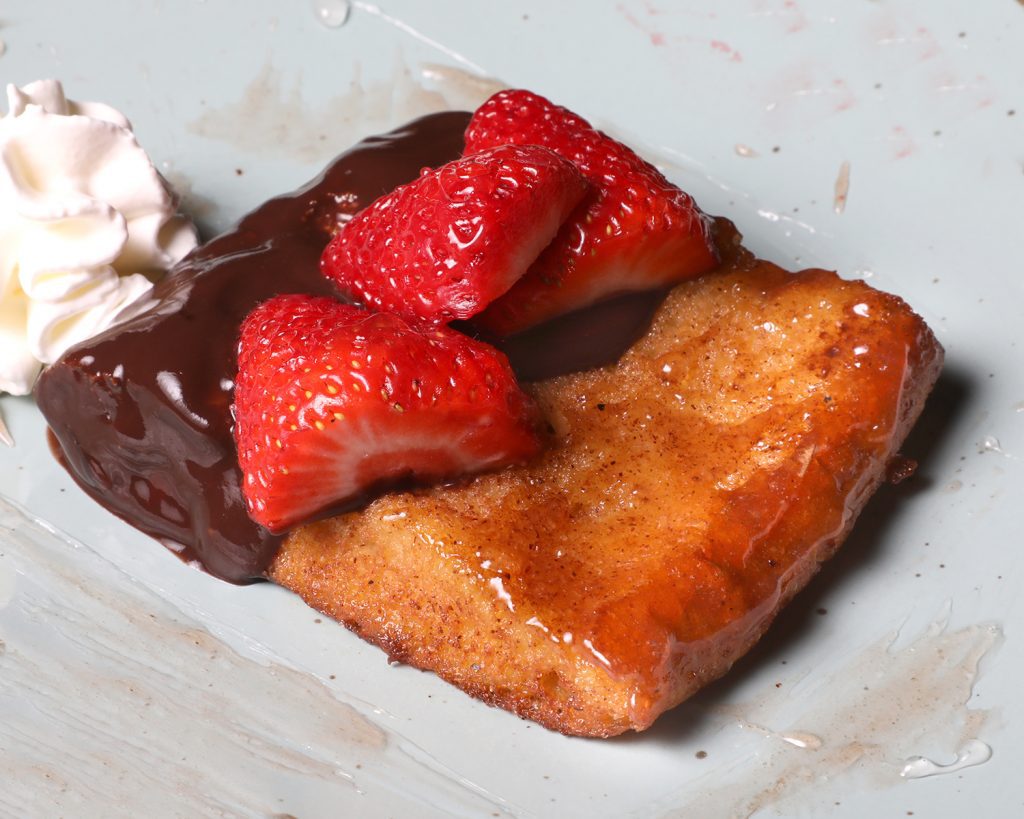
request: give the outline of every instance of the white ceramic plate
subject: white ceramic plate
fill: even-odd
[[[1024,95],[1024,8],[1013,0],[865,3],[777,0],[467,4],[454,1],[355,3],[344,26],[325,26],[338,4],[121,0],[97,4],[8,0],[0,13],[0,79],[20,83],[56,75],[73,98],[104,100],[129,113],[141,142],[176,186],[208,237],[263,200],[300,184],[354,140],[435,108],[475,106],[489,86],[477,74],[542,92],[631,141],[712,211],[736,220],[754,250],[787,266],[827,266],[903,295],[932,324],[948,352],[948,366],[907,453],[921,461],[917,477],[874,500],[844,549],[732,674],[640,735],[602,742],[568,739],[474,702],[426,673],[388,665],[384,656],[271,585],[233,588],[191,569],[84,497],[48,453],[42,420],[28,399],[0,398],[16,447],[0,452],[0,812],[25,815],[564,816],[1012,816],[1024,803],[1022,709],[1020,506],[1024,481],[1024,277]],[[900,776],[917,754],[939,764],[980,762],[989,747],[991,761],[925,778]],[[836,208],[836,182],[844,164],[850,170],[846,209]]]

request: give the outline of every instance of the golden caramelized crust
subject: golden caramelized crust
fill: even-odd
[[[428,669],[475,696],[565,733],[603,737],[648,727],[657,716],[724,672],[757,640],[780,609],[834,552],[884,475],[937,377],[943,352],[924,322],[896,297],[818,269],[791,274],[740,251],[721,271],[675,287],[648,332],[615,366],[540,382],[532,389],[555,429],[553,445],[532,463],[451,486],[389,494],[360,511],[304,526],[287,538],[269,576],[402,661]]]

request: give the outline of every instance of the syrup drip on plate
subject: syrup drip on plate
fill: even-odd
[[[987,762],[992,757],[992,748],[986,743],[977,739],[972,739],[965,743],[957,753],[955,761],[947,764],[937,763],[920,755],[907,760],[900,773],[903,778],[914,779],[952,773]]]
[[[313,6],[317,19],[323,26],[332,29],[342,27],[347,21],[351,11],[351,3],[347,0],[315,0]]]

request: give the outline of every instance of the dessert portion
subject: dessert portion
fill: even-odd
[[[22,88],[7,86],[8,114],[0,119],[0,392],[28,394],[43,364],[55,362],[68,348],[151,307],[152,281],[194,249],[198,239],[190,223],[176,213],[177,200],[135,139],[128,120],[115,109],[100,103],[68,101],[59,82],[45,79]]]
[[[647,727],[662,712],[726,671],[842,541],[894,458],[941,368],[942,351],[923,321],[900,299],[818,269],[791,274],[747,254],[729,222],[710,220],[654,169],[580,119],[527,92],[501,92],[474,115],[440,114],[356,146],[307,189],[266,203],[227,234],[197,250],[157,286],[158,307],[68,353],[41,377],[36,394],[74,478],[104,505],[227,580],[269,577],[405,662],[433,671],[475,696],[566,733],[602,737]],[[449,170],[502,201],[513,241],[472,244],[493,211],[472,197],[437,203]],[[516,189],[531,194],[524,168],[535,167],[546,207],[517,208]],[[449,482],[379,493],[379,482],[411,477]],[[470,253],[437,253],[436,236],[449,235]],[[538,453],[536,407],[550,428]],[[374,315],[342,302],[346,297],[384,310]],[[300,523],[328,509],[330,519]],[[500,173],[487,175],[495,151]]]
[[[499,91],[472,116],[464,154],[381,197],[338,228],[321,259],[321,271],[361,308],[298,295],[274,299],[256,309],[242,325],[234,415],[244,494],[251,518],[278,532],[397,480],[431,481],[464,478],[476,472],[522,462],[540,451],[530,400],[520,390],[504,356],[493,346],[445,326],[459,319],[493,333],[492,302],[528,305],[500,337],[587,307],[602,295],[666,285],[708,271],[718,260],[705,217],[689,197],[626,146],[595,130],[581,118],[527,91]],[[479,122],[485,120],[493,137],[505,116],[512,133],[526,132],[524,144],[471,145],[482,138]]]
[[[649,332],[614,365],[534,384],[531,392],[556,430],[555,443],[527,465],[481,476],[467,484],[385,495],[361,510],[298,528],[285,539],[268,576],[404,662],[433,671],[474,696],[568,734],[607,736],[648,727],[656,717],[723,673],[762,635],[778,611],[836,550],[885,474],[938,375],[943,353],[925,324],[900,299],[818,269],[792,274],[736,248],[716,273],[677,286],[658,311]]]

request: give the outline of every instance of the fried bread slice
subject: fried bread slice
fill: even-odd
[[[656,717],[723,673],[758,640],[781,608],[837,549],[899,450],[941,368],[943,352],[925,323],[901,299],[819,269],[792,274],[738,249],[720,271],[676,287],[660,309],[649,331],[616,365],[541,382],[531,388],[555,429],[552,446],[532,463],[457,484],[385,495],[362,510],[303,526],[287,537],[268,576],[405,663],[430,670],[476,697],[567,734],[606,736],[649,727]]]

